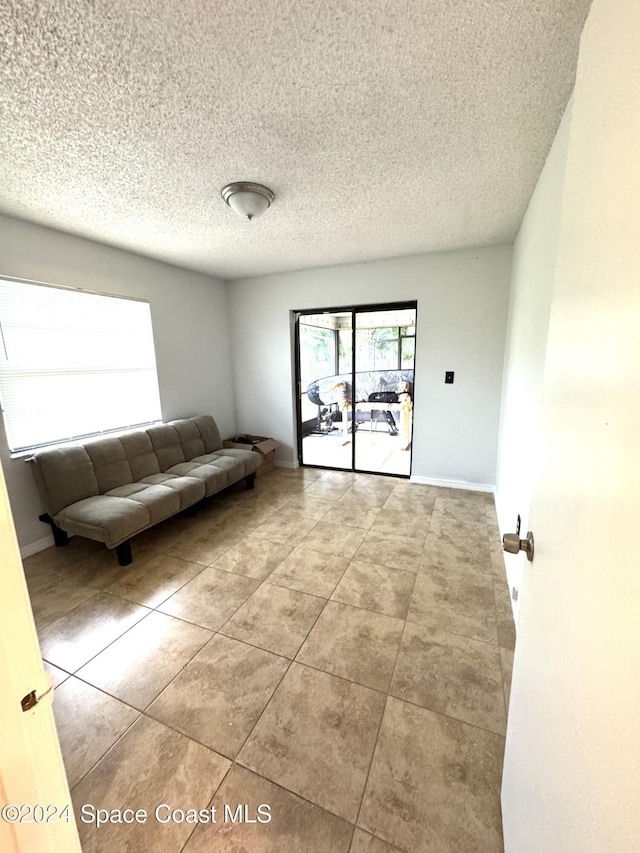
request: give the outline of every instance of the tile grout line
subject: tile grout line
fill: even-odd
[[[40,633],[60,619],[72,614],[75,610],[93,599],[103,591],[95,589],[94,593],[84,600],[85,601],[80,602],[69,610],[47,623],[41,626],[36,626],[36,631],[39,640]],[[29,594],[30,604],[31,602],[31,594]],[[94,589],[91,587],[85,587],[88,589]],[[35,622],[35,613],[34,616],[34,624]],[[33,612],[33,604],[32,606],[32,614]]]
[[[77,787],[107,755],[133,726],[140,718],[141,716],[145,716],[150,719],[162,725],[167,725],[163,722],[161,722],[145,712],[150,706],[167,688],[178,676],[209,643],[211,642],[218,632],[218,631],[213,632],[212,635],[194,654],[174,676],[171,680],[150,703],[146,706],[145,710],[141,711],[120,698],[113,695],[76,674],[80,670],[105,651],[116,642],[123,637],[137,625],[141,624],[152,612],[158,612],[162,615],[170,615],[168,614],[164,614],[160,611],[155,608],[150,608],[144,605],[140,605],[136,603],[136,606],[143,607],[148,610],[148,613],[139,620],[132,625],[126,630],[115,638],[105,646],[98,652],[93,656],[83,663],[72,672],[68,673],[68,677],[76,678],[81,682],[88,685],[93,689],[95,689],[111,698],[115,701],[119,702],[135,711],[138,715],[132,722],[109,746],[99,757],[87,770],[77,782],[72,786],[74,791]],[[100,594],[108,594],[115,598],[119,600],[124,601],[129,604],[133,603],[127,600],[128,599],[123,599],[113,593],[109,593],[104,590],[96,590],[94,595],[90,597],[87,601],[91,600]],[[190,739],[207,749],[211,748],[203,744],[202,744],[193,738],[188,738]],[[185,737],[190,737],[175,729],[170,726],[166,727],[175,731]],[[192,580],[199,576],[203,572],[200,572],[192,578],[183,585],[184,586]],[[58,668],[65,672],[68,671],[59,666]],[[210,566],[204,566],[202,571],[204,571]],[[69,679],[65,678],[61,684],[65,683]],[[53,664],[51,665],[57,666],[57,664],[48,661],[46,661]],[[160,555],[164,552],[156,552],[156,554]],[[288,666],[283,675],[288,671],[289,667]],[[58,618],[64,618],[66,614]],[[222,756],[229,760],[227,756]],[[196,562],[194,561],[185,561],[188,562]],[[160,603],[164,603],[167,599]],[[185,622],[188,620],[180,620]],[[214,749],[210,751],[216,752]],[[205,627],[203,626],[195,626],[198,627]],[[202,564],[197,563],[198,566]],[[187,623],[190,624],[196,624],[194,623]],[[177,616],[172,618],[178,618]],[[207,630],[212,630],[210,629],[204,629]],[[170,595],[168,598],[172,597]],[[76,608],[71,609],[75,610]],[[80,605],[76,605],[79,607]],[[54,695],[55,698],[55,692]]]
[[[407,618],[405,617],[403,628],[397,647],[393,666],[389,680],[388,685],[384,708],[379,721],[373,748],[363,787],[355,822],[356,827],[358,827],[368,785],[372,767],[377,750],[381,731],[389,700],[390,692],[394,677],[407,623]],[[407,617],[409,612],[418,576],[416,572],[407,610]],[[423,544],[422,553],[424,553],[426,538],[425,534],[425,541]]]
[[[103,590],[96,591],[96,595],[101,593],[110,595],[118,600],[123,601],[129,604],[134,604],[135,606],[142,607],[150,611],[142,617],[138,621],[134,623],[121,634],[119,635],[106,645],[98,652],[86,661],[82,663],[79,667],[69,674],[70,675],[78,678],[96,689],[101,689],[95,685],[76,675],[81,670],[118,641],[123,638],[135,627],[140,624],[154,612],[158,613],[169,618],[174,618],[186,624],[192,625],[212,632],[212,635],[192,657],[188,662],[189,663],[207,645],[220,630],[235,614],[239,608],[243,606],[255,590],[238,606],[234,612],[219,628],[213,629],[206,626],[198,625],[198,624],[171,614],[167,614],[160,610],[158,608],[174,595],[199,576],[211,566],[205,566],[201,572],[199,572],[187,581],[183,585],[173,592],[165,599],[154,607],[150,607],[147,605],[142,605],[136,602],[132,602],[127,599],[124,599],[114,593],[110,593]],[[161,693],[173,682],[179,673],[177,673],[163,689]],[[58,665],[47,659],[47,662],[55,666],[59,666]],[[68,671],[62,667],[57,667],[65,672]],[[114,696],[112,698],[116,699],[119,701],[124,701]],[[187,664],[180,670],[181,673]],[[101,690],[109,695],[113,695],[107,693],[107,691]],[[262,585],[262,581],[257,588],[257,589]],[[158,552],[159,555],[162,555],[162,552]],[[194,562],[192,561],[184,561],[187,562]],[[155,698],[157,699],[160,694]],[[201,565],[198,562],[197,565]],[[124,704],[129,704],[125,702]]]
[[[325,814],[353,828],[354,833],[357,828],[355,824],[329,810],[325,807],[321,806],[299,793],[288,788],[281,783],[275,782],[262,774],[241,764],[237,764],[234,760],[226,773],[224,778],[236,767],[243,771],[254,775],[268,784],[280,789],[290,795],[301,800],[305,803]],[[209,805],[213,804],[213,800],[222,786],[221,782],[210,801]]]
[[[132,709],[137,711],[138,715],[124,731],[118,736],[114,742],[110,744],[100,756],[83,775],[74,785],[73,788],[70,788],[70,793],[72,794],[97,766],[131,729],[139,720],[142,715],[137,709]]]
[[[244,768],[244,764],[237,764],[237,755],[238,756],[254,732],[257,725],[269,706],[273,698],[280,687],[284,679],[291,668],[291,664],[295,662],[302,666],[306,666],[311,669],[321,672],[335,678],[343,680],[349,683],[358,685],[368,690],[372,690],[386,696],[385,707],[381,715],[380,721],[379,723],[371,759],[365,782],[358,812],[355,823],[350,825],[353,827],[352,840],[356,829],[368,783],[371,768],[378,745],[380,733],[389,698],[398,698],[396,697],[391,697],[389,691],[394,678],[397,665],[398,658],[402,645],[408,622],[413,621],[408,619],[408,611],[406,617],[403,619],[404,623],[402,632],[396,652],[393,669],[392,670],[388,688],[386,694],[381,691],[377,691],[373,688],[366,685],[362,685],[358,682],[342,676],[334,675],[336,674],[309,665],[296,660],[295,658],[291,659],[277,653],[269,649],[262,649],[262,647],[248,642],[243,640],[236,640],[233,638],[235,642],[241,642],[245,644],[268,652],[284,659],[289,662],[280,679],[274,689],[268,701],[260,715],[238,751],[235,759],[230,759],[229,757],[217,752],[217,750],[213,749],[205,744],[201,743],[194,738],[181,732],[169,725],[156,719],[146,712],[151,705],[184,670],[193,660],[208,644],[214,640],[215,636],[219,633],[223,636],[227,636],[222,633],[222,630],[235,615],[246,603],[250,599],[254,592],[261,588],[266,583],[267,583],[273,586],[279,586],[281,585],[272,583],[269,579],[273,571],[275,571],[286,557],[284,557],[267,576],[261,579],[253,579],[259,581],[258,585],[255,590],[252,591],[246,599],[242,602],[219,628],[212,632],[212,635],[207,640],[185,663],[179,671],[155,698],[149,703],[144,711],[140,711],[117,697],[112,697],[117,701],[121,702],[136,711],[138,715],[131,725],[127,729],[126,731],[122,733],[106,751],[74,786],[74,790],[86,777],[95,767],[110,751],[124,736],[140,718],[140,716],[144,716],[174,731],[206,749],[211,751],[215,754],[218,754],[230,761],[229,767],[223,776],[214,793],[212,798],[213,799],[227,777],[229,772],[236,764],[239,767]],[[338,604],[343,604],[346,606],[350,606],[363,611],[372,613],[376,613],[379,615],[390,615],[388,614],[382,614],[378,611],[372,610],[354,605],[350,605],[346,603],[335,600],[330,597],[335,591],[342,579],[354,560],[357,558],[355,554],[350,560],[338,579],[333,586],[332,590],[329,597],[320,596],[313,593],[305,592],[304,594],[313,596],[325,602],[324,603],[306,633],[304,638],[300,644],[296,653],[297,656],[309,637],[327,607],[327,604],[331,601]],[[147,616],[152,612],[157,612],[168,617],[174,618],[187,624],[191,624],[195,625],[198,623],[192,623],[187,620],[177,616],[172,616],[169,614],[165,614],[158,609],[163,604],[170,598],[191,582],[201,575],[207,568],[215,567],[215,561],[209,565],[203,566],[202,570],[193,577],[186,581],[182,586],[175,590],[165,599],[156,606],[151,608],[147,605],[137,605],[144,607],[149,610],[149,613],[144,616],[138,621],[101,650],[98,655],[107,649],[111,645],[123,637],[133,628],[137,625],[142,623]],[[456,720],[467,726],[473,726],[473,724],[458,720],[454,717],[450,717],[447,715],[437,712],[418,704],[402,699],[398,699],[398,701],[407,701],[407,703],[423,710],[426,710],[452,720]],[[295,791],[288,791],[294,796],[299,798],[304,801],[310,803],[314,808],[318,809],[322,812],[333,815],[334,813],[312,801],[307,799]],[[247,772],[253,773],[258,777],[266,779],[268,782],[285,791],[289,790],[286,787],[278,783],[268,779],[260,774],[246,767]],[[299,546],[310,532],[316,528],[317,524],[323,520],[325,513],[320,518],[312,519],[307,519],[315,521],[315,523],[303,538],[297,545],[292,546],[292,550]],[[284,504],[267,517],[271,517],[285,508],[287,504],[299,499],[299,495],[292,495],[292,497]],[[419,569],[416,573],[411,572],[409,573],[414,575],[414,579],[411,592],[409,599],[409,605],[413,596],[419,573]],[[302,494],[312,485],[320,480],[324,474],[302,487],[301,494]],[[93,599],[97,594],[102,593],[109,594],[116,598],[120,598],[117,594],[108,592],[105,590],[96,590],[94,595],[91,596],[89,600]],[[195,826],[193,830],[185,840],[181,848],[183,850],[188,844],[194,833],[196,828]],[[494,584],[494,610],[497,616],[497,603],[495,597],[495,575],[492,574],[492,581]],[[364,531],[365,537],[371,528],[372,527],[366,528],[352,528],[348,525],[342,525],[351,529]],[[482,730],[488,732],[498,737],[504,737],[481,726],[474,726]],[[232,545],[215,559],[220,559],[229,551],[236,545]],[[497,646],[484,640],[478,641],[499,649],[500,649],[499,641]],[[345,823],[350,824],[351,822],[336,814],[335,817]],[[97,656],[97,655],[87,661],[75,671],[77,672],[84,666],[85,666]],[[85,680],[72,672],[71,677],[77,678],[80,682]],[[239,541],[240,542],[247,538],[249,534],[243,533]],[[242,577],[248,577],[237,572],[228,572],[229,574],[233,574]],[[379,512],[383,507],[369,507],[365,505],[369,509],[375,509]],[[95,688],[95,684],[91,686],[110,696],[110,694],[100,688]],[[422,545],[422,554],[426,546],[426,539]],[[394,567],[384,567],[397,571],[404,571],[401,569],[394,569]],[[474,640],[474,638],[465,637],[465,635],[456,635],[469,639]],[[432,514],[429,515],[429,524],[431,524]],[[121,599],[131,604],[131,602],[127,599]],[[211,627],[204,630],[212,631]],[[228,571],[225,569],[219,569],[219,571]],[[158,554],[163,555],[162,551],[158,552]],[[422,513],[417,513],[414,515],[422,515]],[[196,561],[190,560],[187,562],[198,562]],[[488,535],[488,530],[485,526],[485,529]],[[301,590],[293,590],[301,593]],[[372,565],[381,565],[379,564],[373,563]],[[284,587],[286,589],[291,589],[290,587]],[[373,838],[377,837],[374,833]],[[390,617],[394,619],[398,617]],[[206,626],[198,626],[203,628]],[[313,495],[308,497],[313,498]],[[339,504],[339,501],[335,502]],[[215,524],[211,525],[215,527]],[[281,542],[276,544],[282,544]],[[91,682],[85,682],[89,684]],[[504,689],[503,694],[504,696]]]
[[[252,647],[272,654],[284,660],[288,661],[288,664],[281,677],[278,681],[268,701],[240,747],[236,754],[236,758],[231,759],[229,756],[222,756],[232,761],[232,766],[236,765],[236,759],[242,749],[258,724],[261,718],[265,712],[282,681],[288,672],[294,660],[282,655],[280,655],[270,650],[265,649],[259,646],[231,637],[223,633],[223,629],[238,611],[249,599],[257,590],[261,588],[266,581],[264,578],[252,592],[234,611],[216,630],[214,634],[190,660],[171,680],[147,707],[144,713],[148,710],[153,703],[162,695],[183,671],[193,660],[214,638],[217,635],[223,636],[233,640],[235,642],[239,642]],[[321,613],[323,612],[326,605],[326,599],[325,604],[319,612],[313,624],[309,629],[305,638],[298,649],[303,645],[306,638],[314,626]],[[162,722],[148,714],[149,717],[157,722]],[[178,732],[186,737],[190,737],[182,732]],[[193,738],[190,738],[198,743],[201,743]],[[162,725],[167,725],[163,720]],[[206,746],[207,749],[211,749],[211,747]],[[275,543],[279,545],[283,543]],[[205,746],[205,743],[200,745]],[[217,752],[217,750],[213,750],[212,751]],[[180,730],[175,729],[176,731]],[[313,529],[314,525],[311,529]]]
[[[289,664],[281,677],[259,716],[236,754],[235,762],[238,756],[259,724],[260,720],[266,711],[282,682],[284,678],[291,668],[291,666],[295,661],[295,657],[289,660]],[[306,641],[321,615],[325,610],[328,600],[325,600],[325,603],[318,613],[316,617],[299,646],[296,652],[296,656]]]
[[[422,709],[430,711],[448,719],[468,725],[490,733],[500,737],[504,736],[476,723],[472,723],[439,711],[427,707],[419,704],[408,699],[395,696],[389,692],[390,697]],[[461,634],[444,629],[441,629],[443,633],[458,637],[473,642],[478,642],[497,650],[499,655],[500,650],[500,646],[491,642]],[[405,632],[408,624],[417,625],[423,627],[429,630],[428,626],[423,625],[423,623],[417,622],[409,618],[410,609],[409,605],[402,636],[399,647],[398,655],[396,657],[396,662],[394,665],[394,669],[390,683],[390,690],[392,685],[398,658]],[[414,592],[418,577],[416,573],[416,580],[414,584]],[[501,674],[502,676],[502,667],[500,661]],[[425,541],[425,550],[426,548],[426,539]],[[504,694],[504,690],[501,692]]]
[[[307,666],[306,664],[296,661],[294,657],[294,659],[289,659],[289,664],[285,670],[282,676],[278,682],[265,706],[240,747],[236,753],[236,757],[232,760],[232,764],[228,772],[235,766],[238,766],[248,771],[248,772],[255,773],[255,771],[237,762],[237,759],[259,724],[260,721],[266,712],[272,701],[275,695],[282,683],[284,679],[292,667],[293,663],[297,663],[301,666]],[[329,603],[329,599],[324,599],[325,603],[322,608],[318,613],[315,620],[307,632],[296,653],[296,657],[299,652],[308,638],[319,619],[326,608],[327,604]],[[306,801],[309,802],[317,808],[319,808],[323,811],[325,811],[330,814],[334,814],[328,810],[309,800]],[[269,782],[278,786],[285,790],[289,789],[284,788],[266,777],[260,777],[265,778]],[[340,676],[336,676],[331,673],[327,673],[323,670],[315,670],[334,677],[341,678]],[[333,815],[336,817],[346,822],[347,823],[351,823],[338,815]],[[352,684],[357,684],[357,682],[352,682],[348,679],[340,679]],[[266,578],[265,578],[257,589],[259,589],[263,584],[268,582]],[[290,791],[290,793],[296,796],[300,797],[302,795],[295,793],[297,792]],[[380,721],[380,726],[384,715],[384,711],[383,710]],[[350,563],[349,563],[342,574],[340,580],[346,571]],[[270,651],[258,646],[257,648],[259,648],[264,651]],[[352,824],[354,827],[354,834],[355,832],[356,824]],[[372,753],[372,760],[373,758],[373,752],[375,752],[375,744],[374,749]],[[338,579],[335,586],[337,587],[339,581]],[[217,787],[216,792],[218,791],[220,786]],[[235,640],[238,642],[245,642],[243,641]],[[247,646],[252,644],[246,643]],[[314,667],[310,667],[308,668],[315,669]],[[376,744],[377,742],[377,734],[376,736]],[[306,798],[302,797],[301,798],[306,800]],[[262,774],[255,774],[260,776]],[[380,692],[379,690],[374,692]],[[366,786],[366,780],[365,782],[365,788]],[[357,685],[360,686],[365,686],[363,685]],[[365,688],[368,689],[373,689],[371,688]],[[222,782],[219,784],[222,785]],[[364,788],[363,793],[364,795]],[[352,837],[353,839],[353,832]],[[396,655],[397,658],[397,652]],[[226,779],[226,773],[225,776]],[[215,792],[214,795],[215,798]]]
[[[87,679],[75,674],[84,667],[80,667],[75,673],[70,673],[69,677],[74,678],[120,703],[130,708],[138,714],[138,715],[121,735],[116,738],[116,739],[83,775],[73,787],[74,790],[89,774],[97,765],[115,746],[142,716],[144,716],[162,725],[166,725],[165,723],[158,720],[146,712],[150,706],[159,696],[159,694],[150,701],[142,711],[125,700],[90,682]],[[177,677],[186,667],[204,648],[215,636],[215,632],[194,654],[184,665],[176,675],[172,678],[170,683],[174,681]],[[189,737],[171,726],[167,727],[186,737]],[[190,739],[208,749],[211,749],[193,738]],[[168,684],[159,692],[162,693],[169,686]],[[59,686],[69,679],[65,679]],[[106,650],[107,646],[99,654]],[[55,690],[54,692],[54,701],[55,699]],[[215,752],[215,750],[210,750]]]
[[[204,573],[203,572],[210,568],[215,567],[215,561],[214,563],[203,567],[203,569],[171,593],[157,605],[153,607],[149,607],[149,605],[143,605],[137,602],[132,602],[128,599],[125,599],[115,593],[108,592],[107,590],[96,590],[95,595],[86,600],[88,601],[100,594],[110,595],[112,597],[129,604],[147,609],[149,612],[139,620],[133,624],[122,633],[116,637],[98,652],[86,661],[84,662],[75,670],[68,674],[73,675],[88,664],[105,651],[116,642],[122,638],[145,619],[154,611],[170,618],[175,618],[188,624],[203,628],[206,630],[213,631],[214,633],[219,633],[224,626],[233,618],[237,612],[246,602],[251,596],[258,589],[266,582],[266,578],[260,581],[258,585],[243,602],[241,602],[231,615],[219,626],[215,629],[195,623],[181,617],[166,613],[158,609],[160,607],[192,581]],[[220,558],[235,546],[234,544],[216,559]],[[230,572],[226,573],[240,577],[247,577],[245,576]],[[185,562],[191,562],[197,565],[203,565],[194,561],[185,560]],[[48,662],[55,666],[59,665],[47,659]],[[156,552],[159,556],[163,555],[163,552]],[[58,618],[63,618],[68,614],[62,614],[64,615]],[[164,556],[173,556],[165,553]],[[60,665],[59,668],[66,672]],[[249,578],[252,580],[259,580],[254,578]],[[84,602],[76,606],[80,607]],[[316,526],[314,525],[309,532]],[[275,544],[284,544],[282,543],[272,543]],[[320,596],[316,596],[314,597],[323,598]],[[181,560],[185,558],[177,558]],[[310,593],[304,593],[307,594],[313,595]],[[73,608],[74,611],[77,608]],[[70,614],[73,611],[69,611]]]
[[[116,642],[123,637],[152,614],[155,610],[142,605],[135,605],[149,611],[133,623],[120,634],[115,637],[97,652],[68,674],[75,675],[81,669],[92,661]],[[64,671],[69,671],[62,666],[43,656],[42,659]],[[124,601],[129,604],[133,603],[122,599],[117,600]]]
[[[412,706],[418,709],[432,713],[447,720],[474,728],[504,740],[505,736],[477,724],[471,723],[424,706],[406,699],[401,699],[383,691],[368,686],[339,675],[325,671],[303,662],[277,655],[288,661],[288,665],[260,715],[236,754],[234,758],[212,747],[190,734],[186,733],[165,720],[161,720],[149,713],[149,708],[164,691],[207,645],[215,638],[214,634],[190,659],[158,695],[142,710],[101,688],[97,687],[84,679],[72,674],[69,676],[82,682],[126,706],[138,714],[129,726],[116,739],[94,763],[78,781],[73,787],[73,791],[96,766],[116,745],[141,717],[145,717],[156,723],[165,727],[185,738],[231,762],[231,766],[236,765],[267,780],[276,785],[303,799],[307,799],[301,794],[288,788],[280,783],[275,782],[257,771],[237,762],[237,758],[251,736],[285,677],[294,663],[348,683],[358,686],[376,693],[389,699],[394,699]],[[371,766],[377,745],[381,726],[385,711],[383,711],[380,722],[365,785],[363,789],[363,798]],[[321,809],[348,823],[352,822],[310,800],[306,800]],[[396,662],[400,650],[401,640],[396,655]],[[357,826],[357,820],[359,816],[360,809],[359,807],[358,816],[353,826]],[[250,645],[239,640],[235,642]],[[256,646],[262,651],[268,651]],[[392,672],[390,684],[393,678]]]

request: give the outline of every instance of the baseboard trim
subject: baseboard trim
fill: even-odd
[[[54,544],[53,536],[49,535],[20,548],[20,554],[23,559],[46,549]]]
[[[278,468],[295,469],[299,467],[298,463],[295,461],[275,460],[274,467]]]
[[[412,475],[409,482],[420,484],[429,485],[446,488],[452,488],[489,493],[494,494],[496,485],[483,483],[474,483],[466,481],[433,478],[416,475]]]

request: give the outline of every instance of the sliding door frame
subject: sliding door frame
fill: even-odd
[[[294,362],[295,374],[294,379],[296,407],[296,440],[299,466],[360,473],[368,473],[409,479],[411,472],[407,475],[364,470],[356,468],[355,407],[356,378],[356,315],[362,313],[371,313],[398,310],[415,310],[416,334],[414,340],[417,339],[417,328],[418,306],[417,300],[380,303],[293,310],[292,314],[294,319]],[[302,408],[302,396],[300,350],[300,317],[322,314],[333,314],[351,312],[352,352],[351,376],[352,380],[352,413],[351,468],[340,468],[327,465],[308,464],[303,461]],[[410,443],[411,462],[410,469],[413,463],[413,439],[414,419],[412,416]],[[414,344],[414,375],[412,403],[415,399],[415,368],[417,349],[417,344]],[[339,374],[338,344],[336,344],[335,370]]]

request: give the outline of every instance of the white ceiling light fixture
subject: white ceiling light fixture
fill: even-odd
[[[242,217],[251,220],[260,216],[268,209],[275,199],[274,193],[268,187],[252,182],[236,182],[226,185],[221,191],[222,197],[229,207]]]

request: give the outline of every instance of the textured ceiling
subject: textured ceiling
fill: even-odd
[[[590,4],[583,0],[154,0],[0,0],[0,211],[225,278],[513,240],[572,88],[580,33]],[[277,194],[273,207],[252,224],[239,219],[220,199],[220,187],[234,179],[266,183]]]

